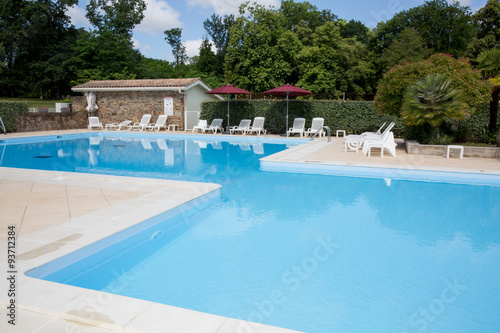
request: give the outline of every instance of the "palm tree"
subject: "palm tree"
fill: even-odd
[[[498,122],[499,99],[500,95],[500,84],[499,80],[500,74],[500,49],[491,49],[480,54],[477,59],[480,68],[484,77],[490,80],[493,84],[493,88],[491,93],[490,106],[490,116],[489,129],[490,133],[496,131]],[[497,146],[500,146],[500,130],[497,139]]]
[[[448,80],[444,74],[430,74],[425,77],[416,81],[413,85],[409,87],[404,96],[402,107],[402,114],[404,122],[408,125],[422,125],[427,124],[431,126],[431,134],[437,134],[439,137],[438,128],[444,120],[464,120],[467,116],[468,105],[465,101],[465,97],[461,90],[451,87],[451,80]]]

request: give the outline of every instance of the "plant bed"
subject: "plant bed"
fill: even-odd
[[[416,141],[409,140],[405,140],[406,153],[411,154],[430,155],[446,157],[446,145],[429,145],[421,144]],[[464,145],[464,157],[491,158],[500,158],[500,147],[492,147],[472,146]],[[449,152],[451,157],[458,157],[458,152],[453,151]]]

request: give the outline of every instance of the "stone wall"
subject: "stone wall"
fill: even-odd
[[[17,116],[16,123],[16,132],[27,132],[44,131],[57,130],[78,129],[87,127],[87,113],[83,112],[45,113],[33,113],[24,113]]]
[[[167,124],[177,124],[179,130],[184,130],[184,94],[176,92],[164,91],[116,91],[114,92],[97,92],[97,101],[98,109],[95,114],[103,124],[112,123],[117,123],[128,120],[138,123],[144,114],[152,114],[151,122],[155,122],[159,115],[164,114],[164,97],[169,96],[173,97],[174,111],[174,115],[168,117]],[[84,102],[78,104],[78,108],[82,107],[85,111],[86,104],[86,100],[83,96]]]

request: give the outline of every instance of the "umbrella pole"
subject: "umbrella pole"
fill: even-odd
[[[288,130],[288,117],[289,119],[288,112],[288,102],[289,92],[287,92],[286,101],[287,99],[287,107],[286,120],[286,124],[285,135]]]
[[[228,103],[227,118],[227,133],[229,133],[229,127],[230,129],[229,120],[229,110],[230,106],[229,102],[230,98],[230,94],[228,94]]]

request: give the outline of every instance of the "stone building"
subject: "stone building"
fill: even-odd
[[[151,122],[155,122],[158,116],[164,114],[169,114],[167,125],[177,125],[178,130],[190,129],[197,123],[202,102],[222,98],[216,95],[204,94],[211,89],[199,78],[182,78],[180,79],[160,79],[91,81],[71,88],[75,92],[96,92],[98,109],[96,114],[103,124],[130,120],[138,123],[144,114],[152,114]],[[85,97],[77,97],[72,99],[72,107],[74,112],[83,111],[87,105]],[[168,107],[173,103],[173,109]]]

